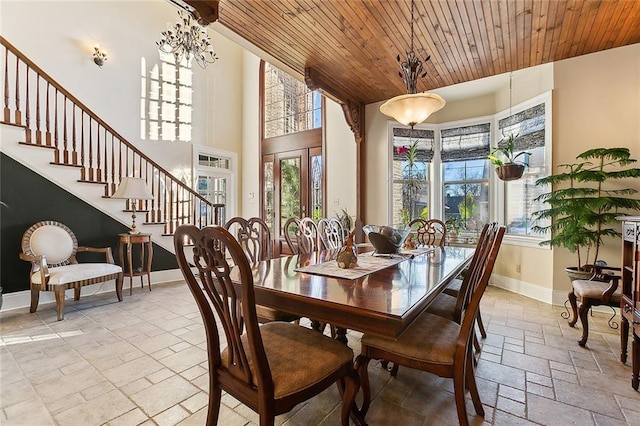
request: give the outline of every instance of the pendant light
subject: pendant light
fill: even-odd
[[[430,93],[417,93],[417,80],[426,76],[426,70],[424,73],[423,62],[415,55],[414,48],[414,0],[411,1],[411,41],[410,50],[405,61],[401,61],[399,54],[396,59],[400,64],[401,70],[400,74],[406,87],[407,94],[398,96],[390,99],[380,106],[380,111],[384,114],[405,125],[413,126],[424,121],[433,113],[443,108],[446,102],[443,98],[436,94]],[[426,56],[425,62],[429,60],[431,56]]]

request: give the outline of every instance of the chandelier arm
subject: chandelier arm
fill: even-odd
[[[176,63],[180,63],[184,58],[189,62],[195,58],[197,64],[204,69],[210,63],[214,63],[218,58],[211,44],[210,39],[204,27],[193,20],[190,14],[178,11],[179,20],[173,28],[162,32],[162,37],[160,41],[156,42],[160,51],[167,53],[172,53],[175,57]]]

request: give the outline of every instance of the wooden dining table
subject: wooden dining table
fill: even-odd
[[[306,266],[326,262],[335,262],[336,251],[323,251],[310,254],[276,258],[253,265],[254,286],[256,303],[262,305],[312,319],[316,322],[333,324],[337,330],[337,339],[346,343],[346,330],[350,329],[387,338],[396,339],[415,319],[470,262],[474,252],[474,248],[448,247],[437,248],[421,254],[393,255],[401,256],[398,263],[370,273],[358,279],[348,279],[295,271]],[[372,256],[372,253],[360,253],[359,260],[363,256]],[[238,275],[231,277],[239,287]]]

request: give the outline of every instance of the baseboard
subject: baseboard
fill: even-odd
[[[561,303],[555,303],[556,300],[553,289],[544,287],[534,284],[512,278],[495,274],[493,274],[491,278],[491,285],[506,290],[549,304],[563,304]]]
[[[30,305],[30,290],[3,294],[2,312],[19,309],[28,309]],[[185,280],[184,279],[181,272],[178,268],[173,270],[155,271],[151,273],[151,280],[152,286],[167,284]],[[115,292],[114,281],[95,284],[86,286],[82,288],[81,297],[87,297],[92,295],[111,292]],[[49,303],[55,303],[55,297],[53,292],[41,292],[39,300],[39,306]],[[128,296],[129,279],[125,276],[123,287],[123,294]],[[66,300],[73,300],[73,290],[67,290],[66,295]],[[140,279],[134,276],[133,287],[140,286]],[[145,286],[147,281],[145,280]]]
[[[568,299],[568,290],[555,290],[507,277],[494,274],[491,279],[490,285],[515,293],[546,303],[558,306],[563,306]],[[611,314],[611,308],[607,306],[594,306],[591,310],[607,314]],[[567,303],[568,309],[571,309]]]

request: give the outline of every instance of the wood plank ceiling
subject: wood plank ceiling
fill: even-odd
[[[415,51],[421,58],[431,54],[431,60],[425,64],[428,75],[418,82],[418,91],[425,91],[568,58],[640,42],[640,0],[450,0],[424,1],[416,0],[415,5]],[[220,0],[218,22],[302,75],[308,67],[335,97],[341,100],[367,104],[387,99],[405,92],[396,58],[399,53],[403,60],[410,45],[410,0],[279,0]],[[201,10],[204,5],[215,6],[217,1],[186,1]]]

